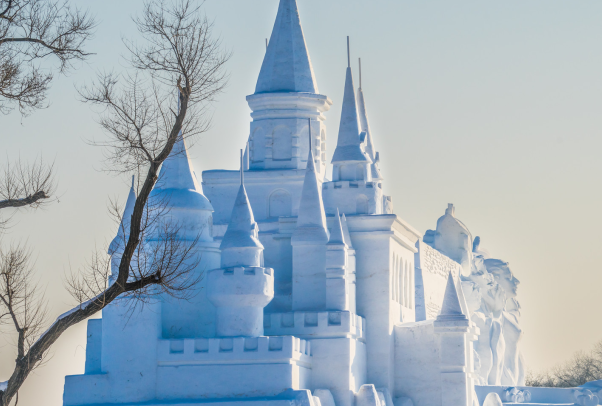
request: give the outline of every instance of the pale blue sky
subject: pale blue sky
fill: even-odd
[[[512,0],[500,2],[432,0],[426,1],[298,0],[302,22],[320,91],[335,102],[327,117],[329,157],[335,146],[346,63],[345,36],[351,35],[352,60],[362,57],[364,89],[376,146],[380,150],[386,191],[394,197],[395,212],[421,232],[433,227],[449,202],[456,204],[456,214],[493,255],[508,261],[520,283],[519,299],[523,308],[524,350],[529,368],[545,368],[602,339],[602,325],[597,321],[600,314],[602,194],[599,184],[602,171],[602,76],[602,1]],[[97,54],[74,74],[56,81],[50,94],[51,107],[23,120],[17,113],[0,117],[2,144],[8,156],[32,159],[40,155],[56,162],[61,201],[43,211],[19,215],[9,238],[27,238],[37,255],[37,268],[56,316],[73,303],[63,288],[64,272],[81,267],[96,247],[101,247],[112,238],[116,228],[106,210],[109,197],[127,197],[128,180],[102,172],[102,152],[84,141],[102,135],[88,106],[78,103],[74,85],[91,80],[96,69],[120,70],[121,36],[132,38],[136,35],[129,16],[141,8],[141,1],[80,1],[76,3],[91,9],[101,22],[89,49]],[[228,67],[231,73],[230,85],[215,108],[213,128],[191,150],[197,174],[206,169],[237,167],[237,152],[248,136],[249,112],[244,96],[252,93],[276,12],[277,0],[207,0],[206,9],[233,55]],[[83,372],[85,330],[82,324],[61,339],[49,364],[37,371],[22,392],[20,405],[60,405],[64,374]],[[10,346],[0,347],[0,380],[7,378]]]

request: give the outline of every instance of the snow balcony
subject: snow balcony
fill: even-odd
[[[172,340],[159,340],[157,350],[158,369],[157,374],[157,399],[167,400],[174,399],[193,399],[270,397],[275,396],[288,389],[303,389],[309,387],[312,362],[310,342],[291,336],[284,337],[250,337]]]

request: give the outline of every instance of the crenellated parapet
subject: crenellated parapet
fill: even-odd
[[[350,181],[337,181],[327,182],[322,185],[322,190],[324,201],[325,210],[327,214],[334,214],[338,208],[340,212],[347,215],[358,214],[384,214],[384,208],[382,185],[382,181],[366,181],[362,180]]]
[[[182,399],[206,399],[235,398],[240,401],[250,398],[275,397],[290,389],[297,390],[309,387],[311,379],[312,361],[312,347],[309,342],[292,336],[284,337],[250,337],[171,340],[159,340],[157,348],[157,383],[156,388],[157,398],[163,401]]]
[[[265,334],[272,336],[285,335],[292,335],[305,338],[353,338],[361,341],[365,341],[365,337],[366,320],[362,317],[358,315],[347,311],[313,312],[308,312],[296,311],[298,312],[274,313],[266,314],[264,318],[264,328]]]
[[[174,366],[231,363],[235,361],[245,362],[258,361],[265,363],[275,363],[287,360],[309,367],[311,366],[311,342],[293,336],[263,337],[206,338],[175,340],[159,340],[157,350],[157,360],[159,366]]]

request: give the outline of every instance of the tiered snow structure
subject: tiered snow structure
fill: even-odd
[[[424,236],[393,212],[392,198],[386,196],[361,82],[356,94],[348,56],[339,131],[331,180],[326,179],[326,134],[324,113],[333,105],[329,98],[319,94],[295,0],[280,0],[276,20],[254,93],[247,97],[252,119],[241,171],[213,170],[203,172],[201,187],[189,160],[185,140],[180,138],[163,166],[150,202],[169,206],[162,220],[179,225],[181,239],[197,244],[199,260],[192,277],[198,280],[185,301],[166,296],[134,308],[129,298],[116,300],[103,311],[103,318],[88,322],[85,374],[65,377],[64,405],[74,406],[95,405],[362,406],[474,406],[488,395],[492,402],[527,399],[527,390],[519,386],[524,380],[520,343],[519,306],[515,293],[518,283],[505,262],[491,258],[456,217],[451,204],[435,229]],[[115,276],[127,237],[136,193],[132,187],[119,230],[109,251]],[[589,403],[596,388],[580,388],[577,392],[557,392]],[[151,253],[160,236],[150,233],[142,243]],[[545,400],[551,392],[532,390],[528,396]]]

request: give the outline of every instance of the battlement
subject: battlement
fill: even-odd
[[[369,181],[371,182],[363,181],[330,181],[332,182],[327,182],[322,185],[323,190],[332,189],[363,189],[367,190],[372,189],[382,189],[382,185],[380,181]]]
[[[273,268],[253,267],[243,267],[241,266],[239,267],[221,268],[210,272],[219,272],[221,271],[224,276],[243,277],[247,277],[264,275],[273,276]]]
[[[311,365],[311,347],[310,342],[293,336],[286,336],[270,337],[265,336],[261,337],[209,338],[189,339],[159,340],[157,350],[157,357],[159,366],[197,365],[211,364],[255,363],[296,363],[306,367]]]
[[[338,210],[346,215],[363,214],[382,214],[383,210],[383,196],[382,183],[379,181],[375,181],[355,180],[355,181],[342,180],[323,183],[322,188],[326,214],[334,214]]]
[[[292,335],[305,338],[339,338],[344,337],[357,339],[360,341],[365,341],[366,322],[364,318],[348,311],[332,311],[328,312],[300,312],[272,313],[264,315],[264,328],[265,334],[272,336],[277,335]]]

